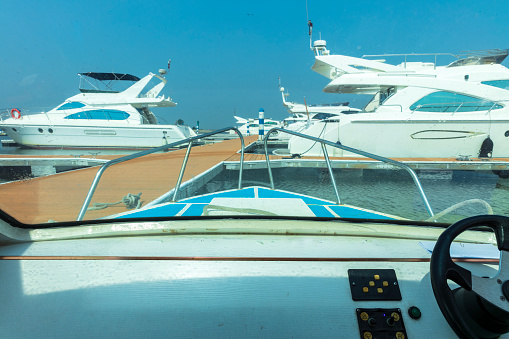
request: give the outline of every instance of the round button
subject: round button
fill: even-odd
[[[420,309],[414,306],[413,306],[408,309],[409,316],[413,319],[419,319],[421,317],[421,313]]]

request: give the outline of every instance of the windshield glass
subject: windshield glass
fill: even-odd
[[[3,219],[23,227],[49,227],[55,223],[86,222],[92,220],[142,220],[196,218],[265,217],[373,220],[418,223],[452,223],[470,216],[484,214],[509,214],[509,162],[507,117],[509,98],[507,61],[502,38],[507,30],[505,21],[479,11],[481,4],[472,4],[453,21],[439,10],[423,17],[428,8],[397,8],[411,25],[402,30],[390,19],[379,19],[387,31],[383,40],[373,37],[361,14],[368,10],[378,18],[391,17],[389,9],[367,9],[359,4],[349,4],[349,15],[343,16],[341,28],[337,24],[337,12],[321,13],[326,1],[289,9],[284,2],[247,4],[189,2],[176,4],[135,4],[92,2],[62,6],[33,3],[28,12],[16,3],[5,4],[0,17],[21,27],[1,39],[4,50],[30,53],[4,53],[1,86],[0,208]],[[463,24],[465,40],[461,44],[446,34],[438,38],[424,37],[415,45],[415,35],[430,28],[430,22],[441,23],[435,30],[451,31],[461,20],[484,22],[489,18],[491,25],[500,25],[488,37]],[[77,12],[105,25],[99,29],[94,23],[74,19]],[[292,90],[292,103],[281,83],[281,77]],[[33,58],[34,52],[52,57]],[[435,1],[437,8],[449,6]]]

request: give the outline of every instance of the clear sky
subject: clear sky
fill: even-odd
[[[350,101],[351,106],[361,108],[367,98],[322,93],[328,79],[310,70],[315,58],[310,50],[305,0],[209,1],[121,1],[117,0],[55,1],[16,1],[0,0],[0,47],[0,108],[54,107],[78,92],[79,72],[114,72],[135,74],[140,77],[166,67],[168,59],[172,60],[167,85],[162,94],[172,96],[178,107],[155,111],[158,116],[172,124],[180,118],[193,127],[199,119],[201,128],[218,128],[234,125],[233,115],[256,118],[262,106],[268,118],[281,119],[287,117],[278,88],[278,76],[289,91],[291,101],[302,102],[305,96],[308,104],[329,102]],[[307,0],[308,14],[314,25],[313,37],[318,38],[319,31],[332,53],[359,57],[365,54],[447,52],[456,53],[466,50],[509,48],[509,0],[489,1],[470,0],[454,1],[344,1]]]

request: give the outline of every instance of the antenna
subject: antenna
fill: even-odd
[[[312,45],[312,33],[313,25],[311,21],[310,19],[309,21],[308,6],[307,0],[306,1],[306,15],[308,26],[308,32],[310,39],[310,49],[313,50]]]
[[[309,115],[308,108],[305,97],[304,98],[304,103],[305,107],[308,120],[308,123],[310,119]]]

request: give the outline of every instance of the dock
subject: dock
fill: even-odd
[[[77,166],[94,166],[36,178],[28,178],[0,185],[0,209],[26,224],[72,221],[76,220],[99,165],[120,155],[108,155],[95,158],[29,157],[21,159],[15,156],[0,156],[0,164],[40,166],[52,166],[58,163],[73,162]],[[88,211],[83,219],[95,219],[127,211],[125,206],[121,201],[124,196],[140,194],[143,206],[172,190],[175,186],[186,151],[182,149],[164,153],[157,153],[112,166],[105,171],[91,202],[91,207],[96,203],[118,204],[102,209]],[[180,198],[190,196],[203,187],[223,170],[239,170],[241,141],[237,138],[230,140],[193,147],[183,179]],[[452,171],[456,170],[479,171],[509,171],[509,159],[468,159],[460,160],[452,158],[393,158],[419,171]],[[361,157],[331,158],[332,169],[362,170],[367,169],[396,169],[391,165]],[[322,157],[292,158],[288,156],[270,155],[271,168],[302,167],[327,169],[326,163]],[[266,162],[264,154],[245,153],[244,169],[266,169]],[[257,136],[245,137],[246,146],[255,144]]]
[[[29,156],[7,155],[2,155],[0,158],[0,175],[2,178],[9,177],[13,177],[19,179],[30,176],[37,177],[50,175],[65,171],[101,165],[114,158],[111,156],[99,159],[94,157],[86,158],[70,156]]]
[[[37,178],[30,178],[0,185],[0,209],[14,217],[21,222],[29,224],[45,223],[55,221],[60,222],[76,220],[85,198],[99,167],[91,167]],[[155,199],[174,188],[186,151],[183,149],[170,152],[153,154],[112,166],[105,172],[92,199],[92,203],[116,203],[129,193],[134,194],[142,193],[141,200],[147,203]],[[183,179],[185,181],[197,176],[225,160],[240,150],[241,145],[239,138],[216,143],[193,147]],[[126,211],[124,203],[104,209],[87,212],[84,219],[95,219]],[[246,144],[254,142],[258,136],[245,137]]]
[[[452,171],[456,170],[477,171],[509,171],[509,159],[502,158],[482,159],[472,159],[467,161],[459,160],[452,158],[390,158],[407,165],[414,170],[423,171]],[[398,169],[395,166],[363,157],[330,157],[332,168],[337,169]],[[290,157],[276,156],[271,156],[271,168],[295,167],[316,168],[327,168],[326,164],[323,157],[304,157],[295,159]],[[244,165],[244,169],[257,169],[266,168],[265,155],[259,154],[252,154],[245,157],[245,161],[251,161]],[[226,160],[226,168],[233,170],[240,168],[239,162],[240,154],[235,154]]]

